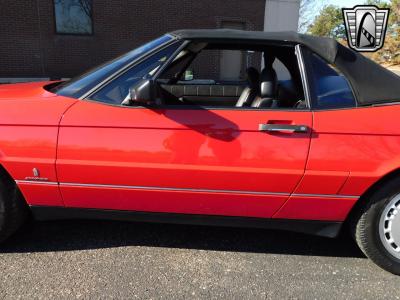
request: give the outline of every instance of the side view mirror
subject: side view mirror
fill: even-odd
[[[133,105],[148,105],[152,104],[153,100],[153,87],[154,85],[152,80],[148,79],[143,79],[133,87],[131,88],[129,92],[129,96],[122,102],[122,105],[132,106]]]

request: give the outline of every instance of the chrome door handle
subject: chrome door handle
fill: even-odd
[[[274,132],[278,132],[297,133],[307,133],[309,129],[308,126],[304,125],[296,125],[278,124],[259,124],[259,131]]]

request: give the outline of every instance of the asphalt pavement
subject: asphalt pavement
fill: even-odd
[[[287,232],[265,230],[117,222],[99,221],[59,221],[53,222],[31,223],[0,248],[0,299],[66,298],[195,299],[347,299],[399,299],[400,278],[380,269],[364,257],[351,238],[345,235],[337,239],[328,239]]]

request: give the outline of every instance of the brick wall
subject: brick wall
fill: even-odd
[[[139,1],[135,0],[93,0],[93,18],[94,34],[90,36],[56,35],[55,30],[53,0],[1,0],[0,5],[0,77],[71,77],[125,52],[166,32],[184,28],[219,28],[223,22],[243,22],[247,30],[263,30],[265,0],[176,0],[172,1],[158,0]]]

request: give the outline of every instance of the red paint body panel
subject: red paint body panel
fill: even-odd
[[[59,153],[57,163],[60,182],[72,182],[102,184],[185,188],[277,192],[291,192],[303,174],[301,165],[296,169],[280,169],[267,160],[261,162],[257,165],[255,159],[246,159],[239,143],[237,149],[229,149],[232,143],[213,140],[197,132],[151,129],[121,129],[61,128],[60,135]],[[262,141],[256,140],[259,133],[246,132],[241,135],[241,139],[258,148],[262,147]],[[271,151],[266,151],[263,155],[266,159]],[[82,149],[75,147],[77,141],[81,145]],[[95,139],[100,135],[102,139]]]
[[[53,182],[57,182],[56,170],[54,165],[55,163],[57,139],[58,130],[57,126],[0,126],[0,157],[1,163],[14,179],[19,180],[23,180],[27,177],[33,177],[32,169],[37,167],[40,171],[40,176],[44,177]]]
[[[42,87],[53,82],[34,82],[32,83],[5,84],[0,85],[0,100],[6,99],[13,100],[25,100],[28,98],[36,98],[34,99],[42,98],[54,97],[58,96],[49,92]]]
[[[57,97],[43,89],[43,83],[32,83],[30,84],[0,85],[0,106],[1,110],[0,117],[0,125],[10,125],[35,126],[39,131],[41,126],[53,126],[57,127],[63,114],[69,106],[78,101],[79,100],[62,97]],[[16,97],[19,92],[20,96]]]
[[[55,164],[58,134],[58,126],[62,116],[67,109],[78,100],[58,97],[43,89],[43,85],[48,83],[31,83],[29,84],[0,85],[0,163],[15,180],[23,180],[27,177],[33,177],[32,171],[34,167],[40,170],[40,177],[46,178],[51,182],[57,182]],[[26,200],[30,204],[43,203],[47,205],[60,206],[60,194],[57,188],[45,186],[40,187],[20,186]],[[38,195],[43,192],[43,196]]]
[[[349,171],[349,178],[341,189],[339,194],[346,195],[361,195],[375,182],[387,174],[400,167],[400,128],[397,124],[400,108],[398,104],[389,106],[362,108],[314,112],[314,131],[312,137],[309,158],[306,170],[343,172],[343,177]]]
[[[45,185],[33,183],[18,183],[18,186],[21,191],[23,195],[28,201],[30,205],[41,206],[53,206],[60,207],[64,206],[58,185]]]
[[[396,105],[389,106],[323,111],[314,112],[314,122],[309,155],[305,175],[295,192],[297,194],[336,194],[352,196],[360,196],[370,187],[381,178],[392,171],[398,169],[400,165],[400,129],[396,124],[397,117],[400,113],[400,106]],[[315,198],[291,197],[274,218],[332,220],[344,220],[354,205],[356,199]]]
[[[137,190],[118,188],[120,189],[108,188],[80,187],[74,187],[66,186],[62,188],[63,197],[68,200],[68,206],[80,208],[88,208],[138,211],[147,212],[157,212],[210,215],[238,216],[268,218],[279,209],[287,198],[287,196],[250,195],[246,194],[212,193],[181,191]]]
[[[0,160],[3,166],[7,169],[14,179],[21,180],[32,175],[32,169],[35,167],[41,170],[41,177],[49,178],[49,181],[56,182],[55,163],[58,134],[58,126],[62,116],[67,109],[77,101],[70,99],[59,97],[41,97],[43,93],[47,93],[45,90],[39,91],[37,97],[15,100],[4,99],[0,100],[0,111],[5,112],[0,114]],[[33,84],[34,90],[36,91],[36,84]]]
[[[296,189],[294,193],[297,194],[324,194],[333,195],[337,194],[341,189],[345,183],[349,175],[349,172],[342,172],[322,171],[318,171],[306,170],[305,174],[300,183]]]
[[[257,130],[260,123],[287,121],[312,127],[312,116],[310,112],[247,111],[239,110],[152,110],[144,108],[117,107],[82,101],[71,108],[61,122],[57,166],[59,182],[74,183],[120,185],[148,187],[154,187],[283,193],[291,194],[303,175],[309,147],[310,133],[282,134],[284,133],[268,134]],[[176,212],[190,210],[199,215],[209,211],[201,209],[195,212],[194,208],[202,208],[201,200],[192,198],[172,208]],[[66,206],[75,206],[77,200],[83,203],[94,203],[89,199],[76,193],[73,198],[63,191],[67,188],[60,186]],[[137,191],[129,191],[132,201],[140,201]],[[265,211],[272,212],[271,208],[276,204],[265,200]],[[153,199],[163,193],[157,192]],[[226,208],[228,215],[231,208]],[[139,211],[140,206],[134,205]],[[243,197],[244,203],[248,197]],[[124,208],[129,209],[130,204]]]
[[[321,198],[319,197],[291,196],[284,206],[272,217],[276,219],[296,219],[309,220],[332,221],[344,221],[357,200],[354,198],[335,198],[334,196]]]

